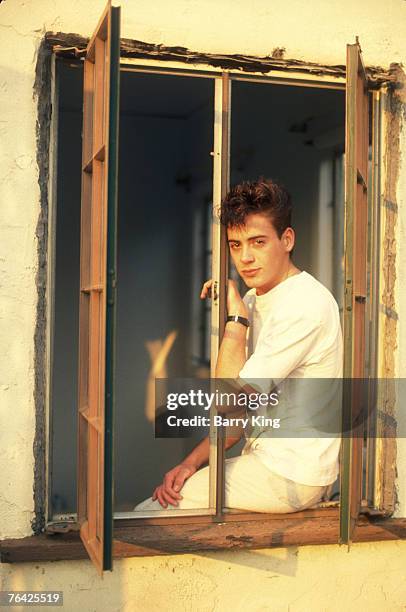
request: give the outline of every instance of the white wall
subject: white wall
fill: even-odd
[[[383,543],[355,545],[349,554],[346,547],[327,546],[211,553],[188,555],[136,558],[117,561],[113,573],[106,573],[102,581],[88,561],[22,564],[1,568],[3,580],[2,589],[64,590],[64,612],[145,612],[213,612],[343,612],[403,612],[406,595],[405,569],[406,543],[382,542]]]
[[[52,0],[28,0],[23,3],[7,0],[0,5],[0,209],[2,233],[0,244],[0,347],[0,411],[2,422],[0,430],[0,538],[29,535],[32,512],[34,409],[34,337],[37,298],[35,280],[37,269],[37,249],[36,228],[39,212],[38,168],[36,162],[36,129],[37,109],[33,89],[37,50],[44,32],[50,30],[90,35],[104,7],[104,0],[74,1]],[[286,610],[289,604],[292,609],[342,609],[380,609],[401,610],[405,602],[404,579],[406,548],[404,543],[356,545],[350,554],[335,546],[281,551],[220,553],[214,555],[175,557],[118,562],[116,572],[102,581],[97,580],[90,563],[27,564],[15,568],[1,567],[5,588],[36,585],[51,588],[63,585],[69,601],[67,609],[134,609],[133,604],[152,609],[189,609],[193,596],[200,610],[233,608]],[[284,2],[264,0],[237,3],[233,0],[177,0],[173,2],[139,0],[122,2],[122,36],[150,42],[184,46],[197,51],[269,55],[275,47],[286,47],[286,57],[333,64],[345,64],[345,46],[359,35],[366,64],[388,67],[391,62],[406,62],[406,3],[402,0],[373,0],[330,2],[322,0]],[[406,309],[406,281],[401,278],[406,261],[405,246],[400,246],[398,257],[397,311],[400,315],[397,359],[399,376],[405,375],[406,336],[403,332]],[[406,171],[402,163],[397,193],[399,209],[398,238],[403,238],[406,214]],[[398,466],[401,507],[399,513],[405,515],[406,450],[403,439],[398,442]],[[403,159],[406,152],[404,130],[400,141]]]

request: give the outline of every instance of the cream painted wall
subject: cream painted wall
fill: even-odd
[[[0,219],[1,230],[0,251],[0,416],[0,538],[29,535],[32,512],[34,409],[34,335],[36,312],[37,239],[36,228],[39,211],[38,169],[36,162],[36,124],[37,112],[33,89],[37,50],[44,32],[50,30],[90,35],[104,6],[104,0],[73,1],[51,0],[6,0],[0,4]],[[350,554],[335,546],[255,552],[218,553],[211,555],[134,559],[117,562],[115,572],[100,582],[89,562],[34,564],[1,567],[4,588],[60,588],[65,590],[66,610],[190,609],[191,605],[198,610],[248,609],[255,610],[298,610],[379,609],[402,610],[406,599],[405,584],[406,546],[404,542],[354,546]],[[184,46],[198,51],[268,55],[276,47],[286,47],[286,57],[333,64],[345,63],[345,45],[359,35],[366,64],[388,67],[391,62],[406,62],[406,2],[402,0],[344,0],[332,3],[321,0],[283,2],[264,0],[246,2],[231,0],[155,0],[122,1],[123,36],[150,42]],[[406,262],[405,232],[406,216],[406,168],[402,166],[398,189],[399,221],[397,229],[400,246],[398,253],[397,311],[400,315],[397,361],[399,376],[406,376],[406,283],[401,274]],[[406,515],[406,451],[404,440],[400,440],[398,456],[400,515]],[[406,153],[404,131],[401,138],[402,156]]]
[[[406,599],[405,561],[406,543],[384,543],[356,545],[349,554],[345,547],[327,546],[211,553],[166,557],[140,558],[117,561],[113,573],[106,573],[102,581],[88,561],[36,564],[32,563],[1,567],[2,589],[23,590],[64,590],[64,612],[139,612],[188,612],[192,610],[200,612],[316,612],[320,611],[337,612],[403,612]]]

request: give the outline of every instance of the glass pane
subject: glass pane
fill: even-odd
[[[213,83],[210,79],[191,79],[124,73],[122,83],[119,215],[118,224],[118,288],[115,447],[116,511],[127,511],[149,495],[167,470],[179,462],[197,441],[189,439],[155,439],[151,411],[151,360],[164,341],[172,343],[166,363],[166,373],[171,376],[203,376],[208,372],[210,330],[209,305],[199,299],[201,285],[208,277],[211,261],[211,221],[209,217],[212,193]],[[74,513],[76,509],[76,490],[77,382],[81,156],[82,69],[63,64],[58,67],[60,91],[58,161],[58,200],[56,258],[55,336],[54,341],[52,451],[53,470],[51,504],[53,513]]]
[[[128,511],[150,496],[167,471],[179,463],[198,441],[198,437],[186,439],[154,439],[154,377],[208,377],[209,369],[207,305],[199,299],[202,284],[209,276],[211,224],[207,214],[211,204],[212,182],[213,80],[180,77],[123,73],[121,97],[120,181],[118,232],[118,284],[115,449],[115,511]]]
[[[263,83],[234,82],[233,87],[231,129],[231,186],[245,180],[257,180],[260,176],[276,179],[283,183],[292,196],[293,210],[293,225],[296,232],[294,259],[296,265],[312,274],[332,292],[337,301],[341,300],[342,284],[335,279],[334,263],[342,254],[341,228],[334,212],[341,197],[340,192],[343,176],[335,175],[335,159],[344,152],[345,126],[345,91],[325,90],[314,88],[272,85]]]
[[[233,82],[232,91],[230,183],[235,186],[245,180],[257,180],[262,176],[280,181],[291,194],[293,207],[292,223],[296,236],[293,258],[295,265],[311,274],[332,292],[338,304],[342,307],[343,281],[343,248],[344,190],[343,157],[345,141],[345,92],[341,90],[332,90],[261,83]],[[338,497],[338,480],[332,493],[333,500]],[[237,273],[230,260],[231,276],[237,278]],[[248,288],[240,280],[240,289],[243,295]],[[233,456],[240,453],[240,446],[232,449]]]

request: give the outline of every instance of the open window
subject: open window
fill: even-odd
[[[275,172],[293,191],[294,200],[299,202],[295,222],[300,228],[297,254],[299,265],[314,273],[334,294],[342,310],[346,341],[346,377],[364,378],[366,285],[368,125],[368,91],[357,44],[348,46],[347,111],[344,102],[344,84],[295,83],[295,79],[277,79],[237,72],[149,69],[147,65],[121,64],[120,139],[118,143],[119,36],[118,9],[108,8],[88,47],[84,70],[81,272],[80,290],[79,413],[79,482],[77,499],[69,493],[62,452],[54,466],[53,504],[56,516],[74,514],[76,503],[86,549],[100,571],[112,568],[113,520],[147,526],[158,520],[152,517],[137,519],[132,508],[149,494],[166,467],[174,465],[197,440],[189,439],[154,439],[151,417],[154,375],[203,376],[214,367],[224,324],[227,263],[224,233],[214,213],[230,183]],[[363,435],[343,440],[341,499],[341,541],[348,542],[360,508]],[[221,439],[214,439],[211,447],[209,504],[190,516],[174,511],[169,518],[159,518],[168,533],[176,517],[178,534],[188,522],[226,522],[223,504],[223,450]],[[64,139],[59,150],[66,166],[73,163],[72,135],[81,133],[78,105],[82,67],[60,63],[60,84],[64,91]],[[74,316],[71,327],[59,325],[61,340],[54,353],[60,364],[54,375],[54,398],[60,415],[53,421],[62,445],[68,437],[64,359],[69,358],[67,329],[75,329]],[[211,312],[195,298],[210,265],[217,284]],[[70,246],[63,209],[58,217],[58,241]],[[67,180],[59,198],[74,201],[73,186]],[[356,416],[357,396],[354,386],[346,404],[354,407],[349,420]],[[240,532],[259,517],[238,517]],[[64,314],[67,292],[59,297],[60,312]],[[119,205],[116,235],[115,203],[118,189]],[[60,269],[61,287],[66,287],[67,275]],[[115,272],[115,240],[117,240],[118,266]],[[54,454],[63,448],[55,441]],[[113,404],[115,431],[112,445]],[[118,184],[116,180],[118,157],[120,161]],[[299,524],[300,517],[286,517]],[[306,176],[306,194],[301,187]],[[346,184],[344,213],[344,172]],[[345,261],[343,265],[345,220]],[[315,516],[313,509],[305,518]],[[344,169],[344,134],[346,138]]]

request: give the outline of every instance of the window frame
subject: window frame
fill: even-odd
[[[391,239],[397,212],[397,206],[390,180],[396,161],[397,150],[393,150],[390,140],[393,127],[392,123],[397,121],[397,116],[392,107],[392,91],[388,85],[382,85],[379,89],[372,91],[372,196],[371,200],[376,214],[372,217],[371,264],[371,284],[375,282],[374,303],[370,304],[369,322],[370,346],[370,376],[390,380],[395,378],[394,364],[388,363],[388,353],[395,349],[387,341],[393,320],[397,321],[398,315],[391,305],[393,294],[391,289],[387,287],[390,264],[386,261],[386,241]],[[373,410],[377,413],[379,406],[383,406],[382,416],[389,419],[379,418],[376,428],[371,424],[371,435],[369,439],[368,460],[372,465],[367,482],[365,506],[369,503],[371,511],[388,517],[395,511],[396,495],[395,483],[396,477],[396,434],[394,424],[396,395],[390,383],[380,387],[374,398]],[[374,455],[374,461],[369,460],[369,455]]]
[[[366,367],[369,360],[367,341],[367,317],[373,295],[368,298],[367,280],[369,255],[368,244],[372,229],[369,218],[371,198],[369,188],[369,142],[370,94],[360,46],[357,39],[355,44],[347,45],[347,62],[345,162],[344,261],[344,290],[343,335],[344,348],[343,375],[345,382],[343,388],[343,419],[344,423],[341,448],[340,491],[340,543],[350,543],[361,506],[363,473],[364,434],[366,430],[364,419],[360,419],[363,409],[363,396],[367,374]],[[373,387],[373,378],[368,380],[368,393]],[[344,434],[349,425],[352,436]]]
[[[205,66],[199,65],[185,68],[183,63],[156,59],[141,59],[121,57],[120,70],[165,74],[174,74],[197,77],[218,79],[225,72],[229,75],[230,80],[256,81],[266,83],[322,88],[345,89],[345,76],[339,76],[313,75],[310,69],[308,75],[301,72],[294,73],[289,69],[282,73],[280,68],[276,71],[269,70],[267,74],[259,72],[244,73],[238,68],[230,68],[224,71],[221,67]],[[255,520],[261,524],[273,520],[282,520],[273,514],[269,515],[253,513],[222,515],[217,512],[217,516],[211,516],[206,514],[188,517],[184,516],[174,516],[157,519],[150,518],[146,519],[139,518],[129,519],[140,527],[149,525],[158,527],[162,525],[162,520],[167,527],[185,524],[186,519],[194,524],[198,518],[200,523],[213,522],[219,524],[245,522]],[[325,520],[335,508],[321,508],[283,517],[283,521],[296,520],[303,522],[307,518]],[[48,499],[47,514],[47,531],[51,533],[62,532],[71,529],[75,532],[75,523],[68,521],[67,529],[56,522],[49,517],[49,501]],[[53,311],[51,307],[48,311],[50,326],[48,323],[48,355],[51,356],[52,346],[51,332]],[[50,397],[47,398],[48,430],[47,442],[49,451],[50,437]],[[55,47],[52,61],[55,82],[55,55],[64,54],[60,47]],[[52,158],[50,181],[51,185],[55,183],[55,160]],[[54,252],[55,244],[52,234],[49,238],[50,252]],[[118,528],[117,520],[121,522],[123,529],[127,519],[114,519],[114,529]],[[57,133],[57,118],[55,113],[52,119],[54,126],[52,132]],[[46,494],[50,494],[49,477],[50,466],[48,462],[47,477],[48,489]],[[53,285],[52,272],[50,272],[49,278],[48,293]],[[383,121],[381,119],[381,128],[379,134],[379,141],[384,133]],[[76,49],[75,54],[82,55],[84,49]],[[380,173],[381,167],[381,157],[377,165]],[[379,203],[381,195],[376,193],[375,197]],[[381,142],[379,142],[378,148],[381,156]],[[373,297],[379,301],[375,290]],[[382,239],[380,239],[380,248],[383,248]],[[370,91],[376,91],[375,85]],[[48,383],[51,375],[48,371]],[[383,439],[383,443],[389,442],[387,439]],[[48,364],[52,363],[49,356]],[[252,546],[257,545],[252,541]],[[48,269],[52,271],[52,265]],[[383,113],[381,107],[379,112]],[[378,207],[379,212],[382,207]]]

